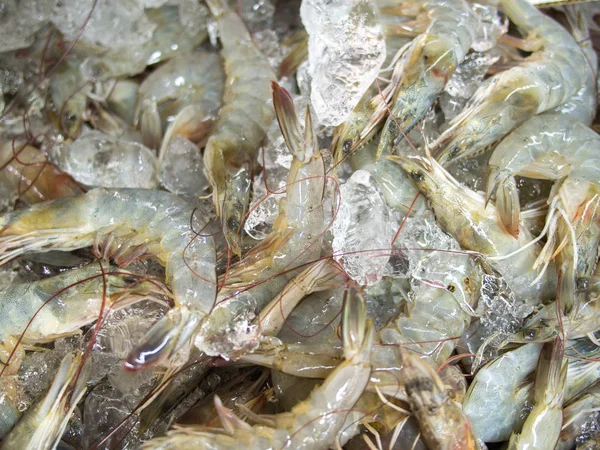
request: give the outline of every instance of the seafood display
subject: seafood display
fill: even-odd
[[[7,0],[0,7],[0,449],[316,449],[375,450],[600,449],[600,131],[599,98],[600,2],[543,2],[524,0],[64,0],[59,2]]]

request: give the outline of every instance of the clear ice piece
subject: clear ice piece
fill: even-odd
[[[0,3],[0,45],[0,53],[6,52],[23,48],[28,47],[33,44],[35,38],[34,34],[46,23],[52,2],[48,2],[35,0],[8,0]]]
[[[89,186],[96,186],[114,188],[143,188],[150,189],[155,187],[157,182],[157,163],[155,155],[151,150],[139,143],[124,141],[96,131],[92,131],[83,135],[73,142],[69,144],[53,147],[51,154],[51,160],[64,171],[70,174],[76,181]]]
[[[387,206],[375,180],[369,172],[362,170],[357,170],[341,188],[341,195],[339,208],[332,227],[333,239],[333,249],[336,260],[340,261],[350,277],[360,284],[364,285],[376,282],[383,276],[389,258],[394,231]]]
[[[176,194],[190,197],[202,195],[204,189],[208,186],[208,182],[203,172],[204,168],[203,159],[199,148],[193,143],[181,135],[176,135],[171,138],[164,154],[159,173],[159,180],[164,187],[171,192]]]
[[[336,126],[343,122],[350,114],[368,88],[373,83],[386,57],[385,40],[374,1],[366,0],[303,0],[300,10],[302,21],[309,35],[309,69],[312,79],[311,102],[321,123],[328,126]]]

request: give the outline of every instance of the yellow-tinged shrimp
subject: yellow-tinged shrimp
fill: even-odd
[[[213,131],[207,143],[204,155],[205,171],[213,189],[213,200],[218,214],[222,219],[223,227],[228,244],[235,254],[241,255],[241,239],[240,234],[249,202],[252,166],[255,158],[255,153],[274,117],[269,86],[269,82],[277,79],[269,63],[255,46],[250,35],[240,17],[218,0],[208,0],[208,4],[217,22],[227,78],[223,104]]]
[[[489,262],[505,279],[517,298],[521,298],[531,306],[537,305],[539,301],[551,298],[555,295],[556,280],[553,271],[547,271],[540,275],[533,267],[539,255],[540,246],[531,242],[533,238],[524,227],[516,240],[497,221],[495,208],[490,204],[485,205],[485,199],[480,195],[461,185],[435,161],[419,157],[402,158],[390,157],[404,168],[414,180],[421,192],[428,200],[435,214],[436,220],[441,229],[454,237],[463,249],[475,251],[489,258]]]
[[[497,211],[504,226],[515,236],[519,233],[520,209],[515,179],[515,175],[557,181],[548,202],[550,206],[546,221],[549,239],[540,257],[540,263],[548,262],[555,252],[557,243],[564,246],[558,254],[557,262],[559,297],[563,310],[568,314],[574,306],[579,307],[586,292],[596,264],[597,247],[600,242],[600,153],[600,135],[569,115],[544,114],[532,118],[511,133],[496,148],[489,161],[490,170],[487,186],[487,199],[495,190]]]
[[[273,103],[285,142],[293,156],[286,189],[286,199],[280,203],[278,217],[269,236],[248,252],[240,262],[230,267],[225,277],[225,286],[219,293],[216,306],[204,323],[196,342],[197,347],[208,354],[219,354],[225,357],[237,357],[257,346],[258,325],[249,326],[243,333],[239,333],[243,319],[260,311],[283,289],[287,281],[300,273],[304,265],[320,258],[321,244],[325,228],[323,205],[325,189],[325,168],[313,128],[309,109],[307,107],[305,126],[303,131],[298,118],[291,97],[282,87],[273,81]],[[235,331],[231,337],[231,330]]]
[[[368,382],[371,373],[370,354],[373,341],[372,327],[363,305],[356,296],[350,295],[345,302],[343,317],[343,325],[344,359],[318,388],[314,390],[308,399],[295,406],[290,412],[264,418],[265,425],[257,425],[253,427],[244,422],[222,405],[219,399],[215,396],[215,404],[224,428],[221,432],[189,428],[183,428],[169,432],[166,437],[155,439],[145,443],[143,449],[185,449],[194,447],[228,449],[248,448],[253,450],[272,449],[328,449],[335,443],[349,413],[362,394]]]
[[[94,245],[104,258],[111,257],[121,265],[147,255],[155,256],[166,269],[166,279],[174,293],[175,307],[153,326],[140,344],[127,359],[127,364],[132,370],[154,363],[172,355],[190,341],[200,322],[213,307],[216,290],[216,259],[214,242],[211,236],[201,233],[208,220],[195,214],[195,208],[177,196],[159,191],[131,189],[94,189],[83,195],[48,202],[23,210],[0,215],[0,265],[25,253],[52,250],[71,250]]]
[[[442,91],[458,65],[463,61],[471,46],[478,20],[471,7],[465,0],[436,0],[421,3],[420,6],[430,21],[425,32],[414,39],[405,58],[404,69],[396,91],[391,112],[392,116],[387,119],[381,135],[377,152],[377,158],[397,139],[410,131],[426,114]]]
[[[473,156],[533,116],[567,102],[585,85],[587,72],[592,70],[583,51],[571,34],[553,20],[539,11],[526,0],[499,0],[499,6],[519,29],[527,34],[526,41],[534,53],[517,66],[496,75],[486,80],[473,96],[468,107],[452,121],[451,126],[432,145],[432,150],[438,154],[438,160],[442,165],[466,157]]]
[[[86,383],[88,378],[90,365],[86,364],[79,370],[82,360],[80,355],[67,354],[62,361],[52,384],[46,396],[42,399],[21,418],[10,432],[3,440],[0,446],[1,450],[51,450],[57,446],[68,423],[69,418],[87,389]]]
[[[555,447],[559,438],[563,417],[562,408],[567,371],[566,361],[563,360],[564,343],[559,336],[553,343],[544,344],[539,358],[534,389],[534,407],[527,418],[520,433],[513,433],[509,442],[509,449],[538,450],[551,449]]]

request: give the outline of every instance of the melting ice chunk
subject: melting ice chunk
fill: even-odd
[[[367,89],[374,81],[386,56],[385,40],[374,2],[367,0],[303,0],[300,10],[302,21],[309,35],[309,69],[312,80],[311,102],[321,123],[328,126],[337,126],[348,117]]]
[[[141,144],[134,142],[123,141],[96,131],[93,131],[83,135],[71,144],[56,147],[52,149],[51,158],[61,169],[69,174],[77,181],[86,185],[115,188],[145,188],[150,189],[156,186],[157,178],[157,165],[156,158],[153,152]]]
[[[197,146],[184,137],[176,134],[170,141],[168,145],[160,168],[159,179],[163,186],[168,190],[176,194],[187,196],[199,196],[207,186],[208,182],[203,172],[204,165],[201,153]]]
[[[341,188],[340,205],[332,227],[333,239],[333,251],[337,254],[336,259],[340,261],[350,277],[360,284],[367,284],[378,281],[383,275],[388,261],[395,228],[392,224],[388,208],[375,180],[369,172],[362,170],[357,170]]]

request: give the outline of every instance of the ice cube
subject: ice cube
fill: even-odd
[[[92,131],[84,134],[72,143],[54,147],[51,152],[51,160],[64,171],[71,175],[75,180],[85,185],[115,188],[143,188],[150,189],[156,186],[157,180],[157,161],[153,152],[141,144],[122,140],[96,131]]]
[[[333,249],[336,260],[340,261],[350,277],[360,284],[368,284],[376,282],[384,275],[385,268],[390,256],[392,241],[395,229],[390,218],[390,213],[380,190],[371,174],[363,170],[357,170],[346,183],[341,186],[341,194],[339,208],[332,227],[333,239]]]
[[[176,135],[171,138],[164,154],[159,174],[159,180],[164,187],[171,192],[180,195],[192,197],[202,195],[208,184],[208,182],[204,174],[204,167],[202,155],[198,147],[193,143],[181,135]]]
[[[368,88],[374,81],[386,57],[385,40],[374,3],[367,0],[303,0],[300,10],[302,21],[309,35],[309,71],[312,77],[311,92],[311,102],[321,123],[328,126],[336,126],[343,122],[350,114]]]

